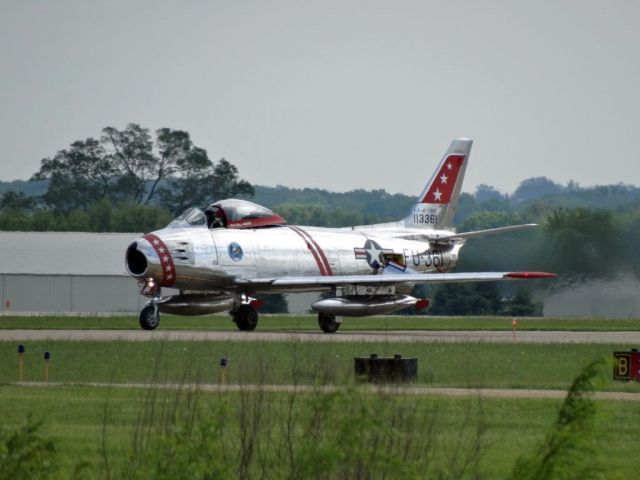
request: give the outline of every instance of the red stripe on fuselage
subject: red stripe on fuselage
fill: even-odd
[[[298,227],[294,226],[289,226],[292,230],[298,234],[304,241],[311,252],[316,262],[320,272],[321,276],[331,276],[332,272],[324,253],[317,243],[307,232]]]
[[[312,254],[315,260],[320,272],[321,276],[327,276],[327,274],[323,264],[318,254],[313,246],[307,239],[303,233],[298,228],[293,226],[289,226],[305,243]]]
[[[317,250],[323,262],[328,276],[332,276],[333,274],[331,268],[323,250],[311,235],[306,231],[299,227],[295,227],[299,230],[310,240]]]

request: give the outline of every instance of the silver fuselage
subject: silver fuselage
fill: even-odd
[[[263,279],[283,277],[309,277],[325,275],[358,275],[379,273],[379,263],[390,256],[410,269],[419,272],[444,272],[455,266],[462,243],[433,246],[426,242],[393,237],[393,227],[379,226],[339,228],[275,226],[266,228],[244,229],[234,229],[197,227],[183,228],[170,227],[152,233],[162,240],[170,252],[175,270],[175,276],[172,287],[187,291],[210,291],[223,290],[243,280]],[[140,239],[137,245],[150,261],[145,276],[162,277],[162,269],[157,254],[148,241]],[[317,288],[300,288],[289,289],[289,291],[317,290]]]

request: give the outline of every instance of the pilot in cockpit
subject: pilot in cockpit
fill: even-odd
[[[224,214],[219,207],[210,206],[205,210],[205,214],[207,219],[207,224],[208,228],[212,229],[217,228],[222,228],[226,225]]]

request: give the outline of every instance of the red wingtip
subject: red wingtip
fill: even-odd
[[[430,305],[430,301],[427,299],[419,299],[415,304],[415,309],[417,310],[421,310],[426,308]]]
[[[250,303],[251,306],[258,310],[259,309],[263,307],[265,303],[265,301],[260,299],[252,299]]]
[[[559,276],[553,273],[541,272],[511,272],[504,275],[505,278],[524,279],[552,278]]]

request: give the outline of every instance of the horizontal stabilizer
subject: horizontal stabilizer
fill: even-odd
[[[503,227],[467,232],[459,233],[452,233],[448,235],[441,235],[431,236],[429,239],[430,242],[448,242],[458,240],[464,240],[472,238],[511,232],[529,229],[539,226],[533,222],[532,224],[526,224]]]

